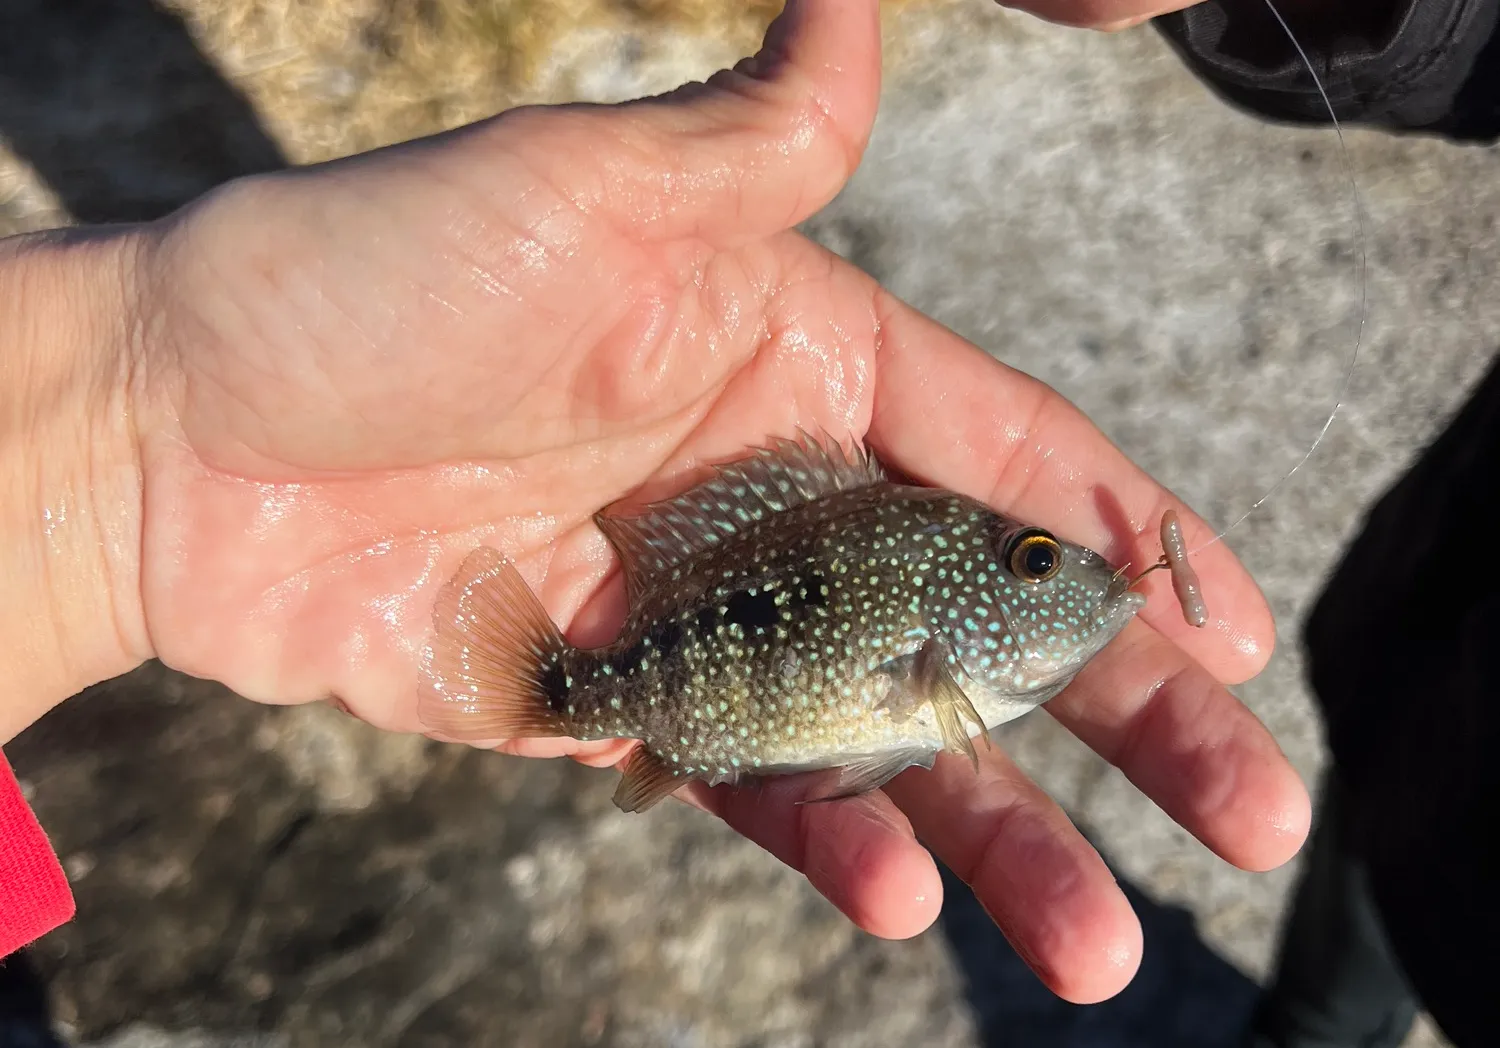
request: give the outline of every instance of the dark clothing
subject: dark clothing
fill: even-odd
[[[1398,967],[1446,1035],[1461,1048],[1500,1045],[1500,1011],[1493,1002],[1500,969],[1500,845],[1500,631],[1500,370],[1496,366],[1440,438],[1375,507],[1304,625],[1311,681],[1326,722],[1336,802],[1326,813],[1338,831],[1317,841],[1286,933],[1276,993],[1292,995],[1316,982],[1314,955],[1328,973],[1324,990],[1335,997],[1360,963],[1328,954],[1329,942],[1354,951],[1373,940],[1358,933],[1358,895],[1365,883],[1397,964],[1370,953],[1364,976],[1387,992]],[[1495,37],[1500,0],[1275,0],[1315,65],[1342,121],[1492,143],[1500,136],[1500,45]],[[1157,20],[1190,67],[1230,101],[1273,119],[1327,123],[1327,114],[1306,70],[1261,0],[1226,0]],[[1311,1036],[1266,1044],[1381,1043],[1377,1040],[1320,1041]],[[1316,7],[1326,11],[1314,22],[1301,14]],[[1328,1014],[1348,1009],[1330,996]]]
[[[1495,993],[1500,971],[1500,848],[1494,839],[1500,822],[1500,563],[1486,552],[1500,522],[1500,367],[1494,368],[1457,418],[1414,468],[1378,504],[1311,615],[1305,630],[1313,687],[1322,704],[1337,772],[1349,789],[1349,845],[1368,865],[1373,893],[1397,955],[1420,999],[1459,1048],[1500,1044]]]
[[[1493,142],[1500,133],[1500,48],[1495,38],[1500,0],[1273,0],[1316,70],[1340,121],[1397,130],[1436,133],[1458,140]],[[1213,0],[1155,20],[1158,27],[1198,75],[1228,100],[1263,117],[1298,123],[1328,124],[1327,110],[1302,60],[1264,0]]]
[[[1368,865],[1351,846],[1347,814],[1351,804],[1347,789],[1332,775],[1324,784],[1318,818],[1305,853],[1300,883],[1287,917],[1274,979],[1258,1005],[1245,1048],[1400,1048],[1416,1019],[1416,1000],[1393,951],[1371,890]]]

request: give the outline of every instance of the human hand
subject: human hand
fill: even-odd
[[[126,650],[276,704],[335,697],[354,714],[386,730],[416,731],[417,672],[435,594],[471,548],[487,543],[508,553],[576,643],[605,641],[623,616],[623,586],[591,513],[624,494],[675,491],[685,471],[802,427],[860,436],[903,472],[975,496],[1123,563],[1154,560],[1152,529],[1168,506],[1179,509],[1191,544],[1209,530],[1050,389],[1002,365],[882,291],[869,277],[791,230],[832,198],[857,163],[874,117],[878,87],[878,21],[875,0],[792,2],[756,60],[665,97],[622,105],[527,108],[451,133],[335,163],[234,182],[164,222],[129,233],[130,339],[125,381],[139,469],[139,561],[111,568],[111,608]],[[1139,961],[1140,927],[1106,867],[1057,806],[994,748],[978,770],[941,756],[933,772],[909,771],[880,791],[833,805],[797,806],[785,787],[683,791],[797,869],[862,927],[880,936],[911,936],[935,920],[942,888],[925,844],[963,877],[1048,986],[1071,1001],[1101,1000],[1125,986]],[[1157,581],[1144,614],[1047,709],[1230,863],[1265,870],[1292,856],[1307,833],[1307,793],[1263,726],[1223,688],[1263,667],[1274,632],[1262,597],[1225,546],[1212,546],[1196,561],[1217,617],[1203,630],[1188,628]],[[510,753],[614,764],[628,747],[547,740],[504,743]]]
[[[1157,16],[1181,10],[1196,4],[1200,0],[996,0],[1006,7],[1024,11],[1041,18],[1064,25],[1110,31],[1117,31],[1137,26]]]

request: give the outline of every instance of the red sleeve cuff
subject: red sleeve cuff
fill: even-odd
[[[0,753],[0,959],[25,946],[70,920],[75,912],[75,903],[65,875],[48,839],[26,801],[12,770],[4,756]]]

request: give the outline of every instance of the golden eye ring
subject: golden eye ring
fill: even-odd
[[[1044,582],[1054,577],[1063,566],[1063,549],[1055,538],[1044,530],[1033,528],[1021,532],[1011,540],[1006,556],[1006,561],[1010,571],[1021,580],[1031,583]]]

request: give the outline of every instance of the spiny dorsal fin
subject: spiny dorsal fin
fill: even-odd
[[[883,483],[888,475],[877,459],[857,442],[848,450],[825,433],[819,439],[799,429],[797,441],[777,437],[770,446],[753,450],[747,457],[716,467],[714,476],[673,498],[647,505],[638,515],[613,515],[608,508],[595,515],[595,520],[622,559],[631,606],[653,579],[773,514],[783,512],[832,494]]]

